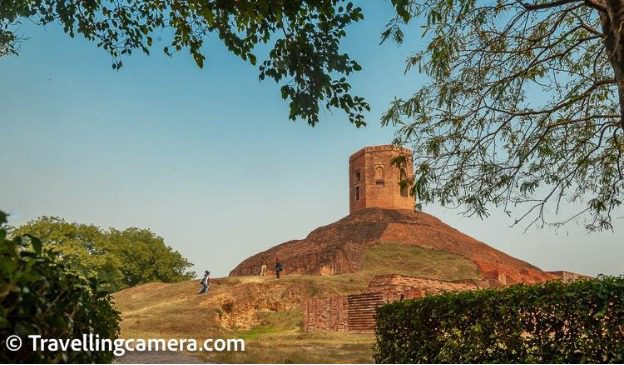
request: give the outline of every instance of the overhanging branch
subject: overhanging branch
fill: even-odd
[[[568,4],[573,3],[584,1],[585,0],[557,0],[559,1],[554,1],[549,3],[533,4],[528,4],[524,2],[520,1],[519,2],[525,9],[530,11],[539,10],[557,7]]]

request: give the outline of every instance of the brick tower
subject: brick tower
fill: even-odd
[[[401,187],[399,183],[402,179],[411,178],[413,175],[412,154],[411,150],[390,145],[364,147],[349,157],[349,180],[350,202],[350,213],[367,208],[375,207],[389,209],[405,209],[414,210],[415,204],[414,197],[409,194],[408,186]],[[391,162],[398,156],[406,156],[406,163],[399,168]]]

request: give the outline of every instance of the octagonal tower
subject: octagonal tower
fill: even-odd
[[[408,185],[401,186],[400,180],[410,179],[413,175],[412,150],[391,145],[367,146],[349,157],[349,180],[350,202],[350,213],[363,209],[373,207],[389,209],[405,209],[414,210],[416,200],[410,195]],[[405,156],[405,162],[399,167],[392,163],[399,156]]]

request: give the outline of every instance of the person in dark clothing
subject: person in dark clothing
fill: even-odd
[[[206,270],[203,278],[201,279],[200,284],[201,287],[200,290],[198,294],[205,294],[207,291],[209,287],[209,278],[210,272]]]
[[[276,278],[278,279],[280,278],[280,274],[283,269],[282,265],[279,259],[279,258],[276,257],[276,261],[275,268]]]

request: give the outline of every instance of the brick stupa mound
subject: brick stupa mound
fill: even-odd
[[[282,263],[286,274],[303,274],[334,275],[360,272],[362,268],[366,252],[377,245],[390,248],[405,245],[460,256],[475,264],[480,279],[497,281],[506,284],[539,282],[553,278],[551,274],[544,272],[538,268],[495,249],[453,228],[434,217],[425,213],[408,210],[373,208],[366,208],[354,212],[350,215],[334,223],[315,229],[305,239],[289,241],[248,258],[231,271],[230,276],[245,276],[258,275],[263,262],[271,270],[277,256]]]

